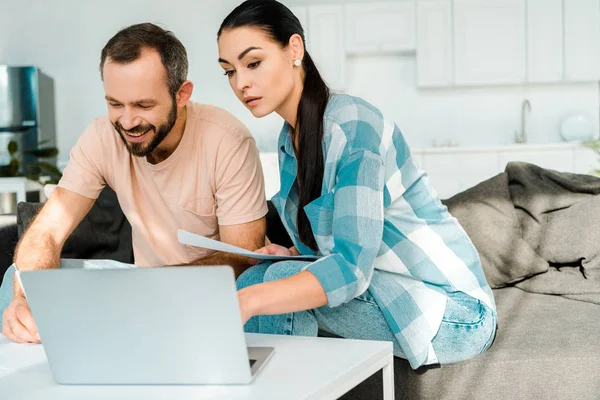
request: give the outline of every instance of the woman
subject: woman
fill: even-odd
[[[496,310],[492,292],[484,276],[478,254],[464,231],[429,186],[426,175],[417,168],[402,134],[394,123],[384,118],[378,109],[361,99],[342,94],[331,94],[306,50],[303,30],[298,20],[288,8],[274,0],[250,0],[243,3],[227,16],[218,33],[219,61],[236,95],[257,118],[276,112],[285,120],[279,139],[281,190],[272,200],[295,246],[289,249],[272,244],[259,251],[263,253],[283,255],[319,255],[315,262],[298,261],[264,262],[250,268],[238,278],[238,296],[246,332],[316,336],[319,329],[347,338],[393,341],[395,355],[409,360],[413,369],[425,364],[458,362],[479,354],[490,346],[496,331]]]

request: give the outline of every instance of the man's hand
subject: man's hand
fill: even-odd
[[[3,315],[3,321],[2,332],[8,339],[18,343],[40,343],[40,337],[30,309],[25,298],[21,296],[16,296],[4,312]]]

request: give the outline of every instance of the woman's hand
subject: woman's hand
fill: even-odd
[[[285,247],[275,244],[270,244],[257,250],[254,252],[261,254],[273,255],[282,256],[291,256],[298,255],[295,246],[289,249]],[[261,261],[260,259],[249,258],[248,261],[250,265],[254,265]]]

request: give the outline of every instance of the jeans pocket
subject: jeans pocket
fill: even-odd
[[[476,325],[481,323],[485,313],[484,307],[479,300],[468,295],[462,292],[455,292],[453,293],[449,293],[446,309],[442,321],[446,323],[461,325]]]

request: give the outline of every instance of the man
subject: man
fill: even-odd
[[[109,184],[117,194],[121,208],[131,225],[135,264],[141,266],[232,264],[238,275],[247,266],[245,258],[179,244],[177,240],[177,229],[183,229],[251,250],[264,246],[266,205],[262,170],[255,142],[245,126],[225,110],[189,101],[194,86],[187,78],[188,62],[185,48],[172,33],[152,24],[147,23],[130,26],[118,32],[102,50],[100,67],[108,109],[108,117],[97,118],[85,131],[70,154],[70,161],[59,184],[18,245],[14,261],[19,270],[55,268],[59,266],[61,250],[67,238],[88,212],[104,186]],[[14,298],[3,314],[2,334],[16,342],[40,342],[37,330],[20,285],[14,281]]]

